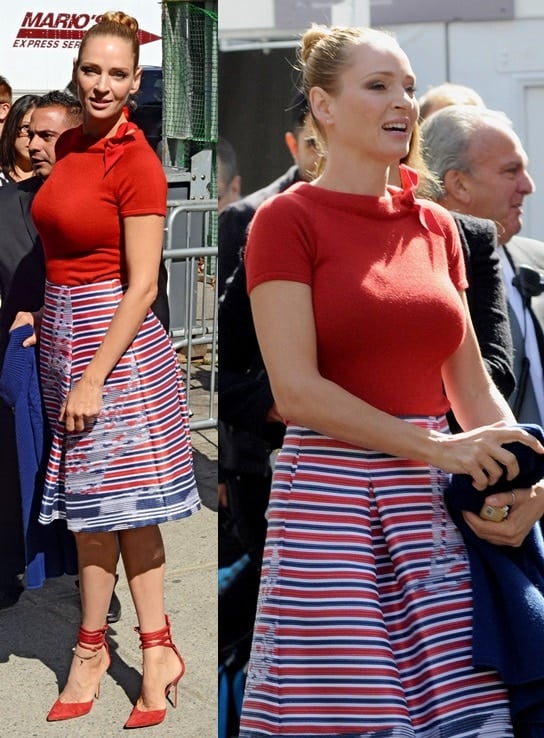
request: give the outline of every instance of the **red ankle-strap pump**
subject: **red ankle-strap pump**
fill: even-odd
[[[180,666],[180,670],[176,677],[169,683],[165,686],[165,696],[171,703],[174,708],[177,707],[177,692],[178,684],[185,671],[185,665],[180,653],[171,639],[170,621],[167,615],[165,615],[165,627],[153,632],[143,632],[136,626],[135,631],[139,633],[140,639],[140,648],[143,650],[154,647],[159,646],[167,647],[172,649],[179,660]],[[129,729],[134,728],[147,727],[159,724],[164,720],[166,713],[166,708],[162,709],[143,711],[135,705],[124,727]],[[170,699],[170,693],[172,689],[174,690],[173,699]]]
[[[101,628],[94,631],[90,631],[80,627],[76,646],[72,649],[74,654],[80,661],[80,663],[96,658],[103,647],[105,647],[108,658],[108,662],[105,670],[101,675],[109,668],[111,661],[108,644],[105,637],[108,627],[107,623]],[[82,716],[88,713],[92,709],[93,700],[75,703],[67,703],[61,702],[59,697],[52,707],[47,716],[47,721],[57,721],[70,719]],[[95,697],[98,698],[100,690],[100,679],[95,692]],[[80,650],[91,651],[90,655],[82,654]]]

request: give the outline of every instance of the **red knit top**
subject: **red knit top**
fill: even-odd
[[[467,287],[462,253],[457,230],[451,215],[437,204],[415,199],[412,190],[392,190],[389,197],[363,196],[334,192],[306,183],[299,183],[262,204],[251,224],[246,251],[248,291],[264,281],[283,280],[300,282],[311,285],[317,337],[319,371],[323,376],[376,407],[394,415],[441,415],[450,408],[444,393],[441,378],[441,365],[459,346],[465,334],[465,315],[458,291]]]
[[[44,246],[47,279],[54,284],[76,285],[116,279],[126,282],[127,277],[122,222],[123,217],[151,214],[166,215],[167,184],[160,160],[147,143],[141,130],[131,123],[121,125],[115,136],[97,141],[83,134],[81,126],[65,132],[57,142],[57,160],[52,172],[38,192],[32,204],[32,215]]]

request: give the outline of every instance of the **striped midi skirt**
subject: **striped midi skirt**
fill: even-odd
[[[256,621],[241,720],[240,738],[259,738],[272,735],[293,736],[403,738],[512,738],[507,692],[495,672],[475,671],[471,662],[472,595],[468,561],[464,543],[444,507],[443,494],[449,476],[425,464],[356,448],[300,427],[289,427],[276,463],[268,513],[268,527]],[[407,418],[410,422],[445,431],[444,418]]]
[[[185,395],[179,364],[171,343],[158,319],[149,311],[137,335],[107,378],[103,390],[103,406],[98,418],[81,432],[67,432],[58,418],[61,406],[71,387],[81,376],[102,340],[123,294],[120,282],[114,281],[70,287],[46,283],[45,303],[40,336],[40,376],[45,409],[52,433],[52,441],[39,519],[44,525],[56,519],[66,519],[68,528],[75,532],[100,532],[120,530],[161,523],[190,515],[200,507],[192,465],[192,452]]]

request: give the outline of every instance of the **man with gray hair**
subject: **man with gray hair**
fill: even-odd
[[[435,199],[449,210],[492,220],[497,226],[500,258],[507,294],[514,349],[514,368],[516,387],[510,402],[519,421],[542,424],[544,420],[544,380],[543,375],[544,353],[544,298],[542,294],[544,283],[544,242],[517,236],[522,227],[523,199],[534,191],[534,184],[528,172],[528,157],[508,118],[501,112],[469,106],[450,106],[437,111],[424,121],[422,128],[423,154],[426,164],[439,177],[435,189]]]
[[[431,114],[447,106],[454,105],[474,105],[482,108],[486,108],[484,102],[478,93],[473,89],[464,85],[446,82],[445,83],[432,87],[425,92],[419,99],[420,115],[421,120],[428,118]]]

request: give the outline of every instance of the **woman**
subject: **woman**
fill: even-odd
[[[6,118],[0,139],[0,186],[9,182],[19,182],[34,175],[28,148],[29,140],[29,128],[32,112],[38,99],[36,95],[24,95],[14,102]]]
[[[56,166],[34,200],[32,212],[44,245],[47,279],[45,303],[40,327],[42,392],[54,435],[40,517],[42,523],[65,517],[77,540],[83,618],[67,682],[47,719],[60,721],[87,713],[110,661],[104,625],[120,549],[137,615],[143,658],[142,693],[125,726],[132,728],[160,723],[165,717],[165,698],[184,673],[183,661],[171,639],[168,617],[164,614],[164,579],[165,553],[158,524],[190,515],[200,507],[192,467],[187,410],[178,361],[165,332],[150,307],[156,295],[166,204],[166,181],[159,161],[139,130],[125,116],[126,100],[139,86],[137,21],[121,12],[107,13],[84,36],[73,71],[83,109],[83,125],[64,134],[58,141]],[[33,315],[19,314],[13,327],[33,320]]]
[[[406,156],[417,114],[414,75],[407,58],[392,37],[373,30],[313,27],[302,38],[301,59],[305,91],[327,154],[321,174],[313,183],[299,183],[261,206],[252,224],[246,254],[248,284],[257,333],[278,409],[289,425],[274,471],[258,611],[241,722],[240,738],[254,738],[268,735],[301,736],[459,737],[512,736],[506,691],[495,672],[474,672],[471,661],[471,584],[465,547],[443,505],[443,493],[451,472],[470,473],[477,495],[501,476],[503,463],[509,480],[519,467],[502,445],[516,438],[542,454],[543,448],[515,426],[510,409],[484,370],[464,298],[466,283],[456,225],[442,208],[414,197],[410,173],[403,168],[403,189],[387,188],[388,166]],[[494,543],[518,545],[544,510],[543,490],[522,490],[488,499],[495,506],[511,504],[509,518],[500,525],[467,513],[466,519],[475,533]],[[465,432],[450,436],[444,415],[451,407]]]

